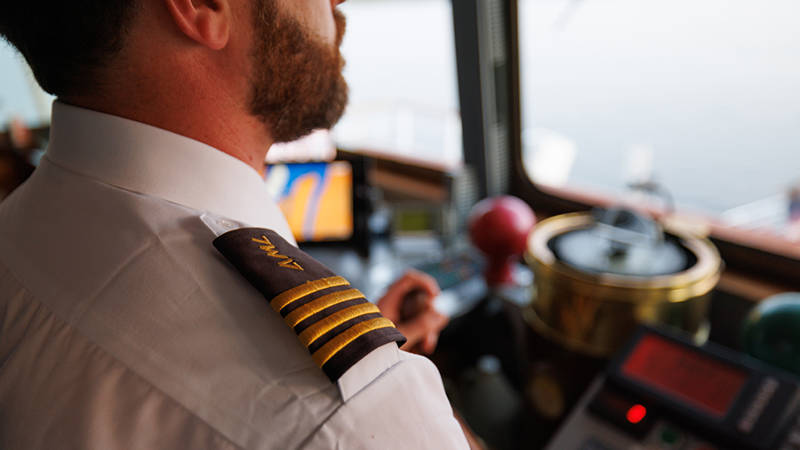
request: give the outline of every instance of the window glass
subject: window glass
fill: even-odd
[[[520,43],[524,157],[527,170],[535,182],[613,193],[623,192],[627,183],[655,181],[672,194],[678,207],[708,214],[737,227],[769,229],[790,239],[800,217],[800,192],[795,187],[800,179],[800,38],[797,25],[800,3],[793,0],[647,0],[520,0]]]
[[[34,79],[27,64],[19,53],[0,37],[0,130],[6,129],[9,122],[13,119],[19,119],[29,126],[38,126],[49,122],[52,97],[42,91]]]
[[[335,139],[340,146],[348,149],[386,152],[402,157],[450,165],[457,164],[462,160],[461,132],[458,108],[458,95],[451,5],[450,0],[350,0],[340,6],[347,17],[347,30],[341,51],[346,59],[345,75],[350,87],[350,103],[343,119],[334,130]]]

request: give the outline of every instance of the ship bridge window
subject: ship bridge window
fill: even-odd
[[[448,167],[457,167],[462,163],[461,127],[459,111],[451,0],[350,0],[339,6],[347,17],[347,29],[341,50],[346,60],[345,75],[350,87],[350,101],[345,115],[333,131],[338,146],[347,150],[377,152],[404,159]]]
[[[616,203],[644,197],[661,204],[674,205],[685,216],[704,218],[707,224],[728,234],[768,240],[774,248],[798,258],[800,247],[800,56],[800,37],[796,25],[800,4],[792,0],[755,1],[751,0],[518,0],[523,159],[527,174],[541,190],[565,195],[569,193],[602,194]]]
[[[29,126],[41,126],[49,123],[51,105],[53,97],[46,93],[39,87],[23,57],[3,39],[0,39],[0,88],[0,130],[4,129],[12,121],[19,121]]]
[[[356,151],[369,151],[407,160],[447,167],[458,167],[463,160],[451,4],[450,0],[350,0],[339,7],[347,17],[347,29],[341,50],[346,60],[345,75],[350,87],[350,100],[345,115],[333,131],[333,139],[340,148]],[[46,126],[49,120],[52,97],[44,93],[35,82],[24,59],[4,41],[0,40],[0,91],[0,130],[4,130],[11,119],[18,119],[30,126]],[[314,156],[322,153],[329,136],[325,133],[315,133],[301,145],[271,150],[271,157],[277,159],[292,159],[295,154]]]

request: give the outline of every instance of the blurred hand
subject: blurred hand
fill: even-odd
[[[404,350],[427,354],[432,353],[436,346],[440,332],[448,322],[448,318],[434,309],[433,301],[440,291],[437,283],[431,276],[415,270],[410,270],[389,287],[385,295],[378,301],[377,305],[383,315],[394,323],[398,330],[409,340],[400,348]],[[414,303],[405,304],[405,300]]]

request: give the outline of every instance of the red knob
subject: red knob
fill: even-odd
[[[512,270],[514,261],[526,250],[528,236],[535,224],[536,220],[532,210],[524,201],[512,196],[499,196],[485,199],[476,204],[471,210],[469,220],[469,232],[473,244],[483,252],[487,258],[486,281],[489,286],[513,282]]]

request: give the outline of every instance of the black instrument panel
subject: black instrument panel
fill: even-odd
[[[800,381],[794,376],[761,363],[742,354],[711,344],[698,347],[684,337],[643,326],[612,362],[605,375],[599,378],[552,441],[550,448],[627,448],[637,445],[660,448],[715,449],[732,448],[757,449],[800,449]]]

